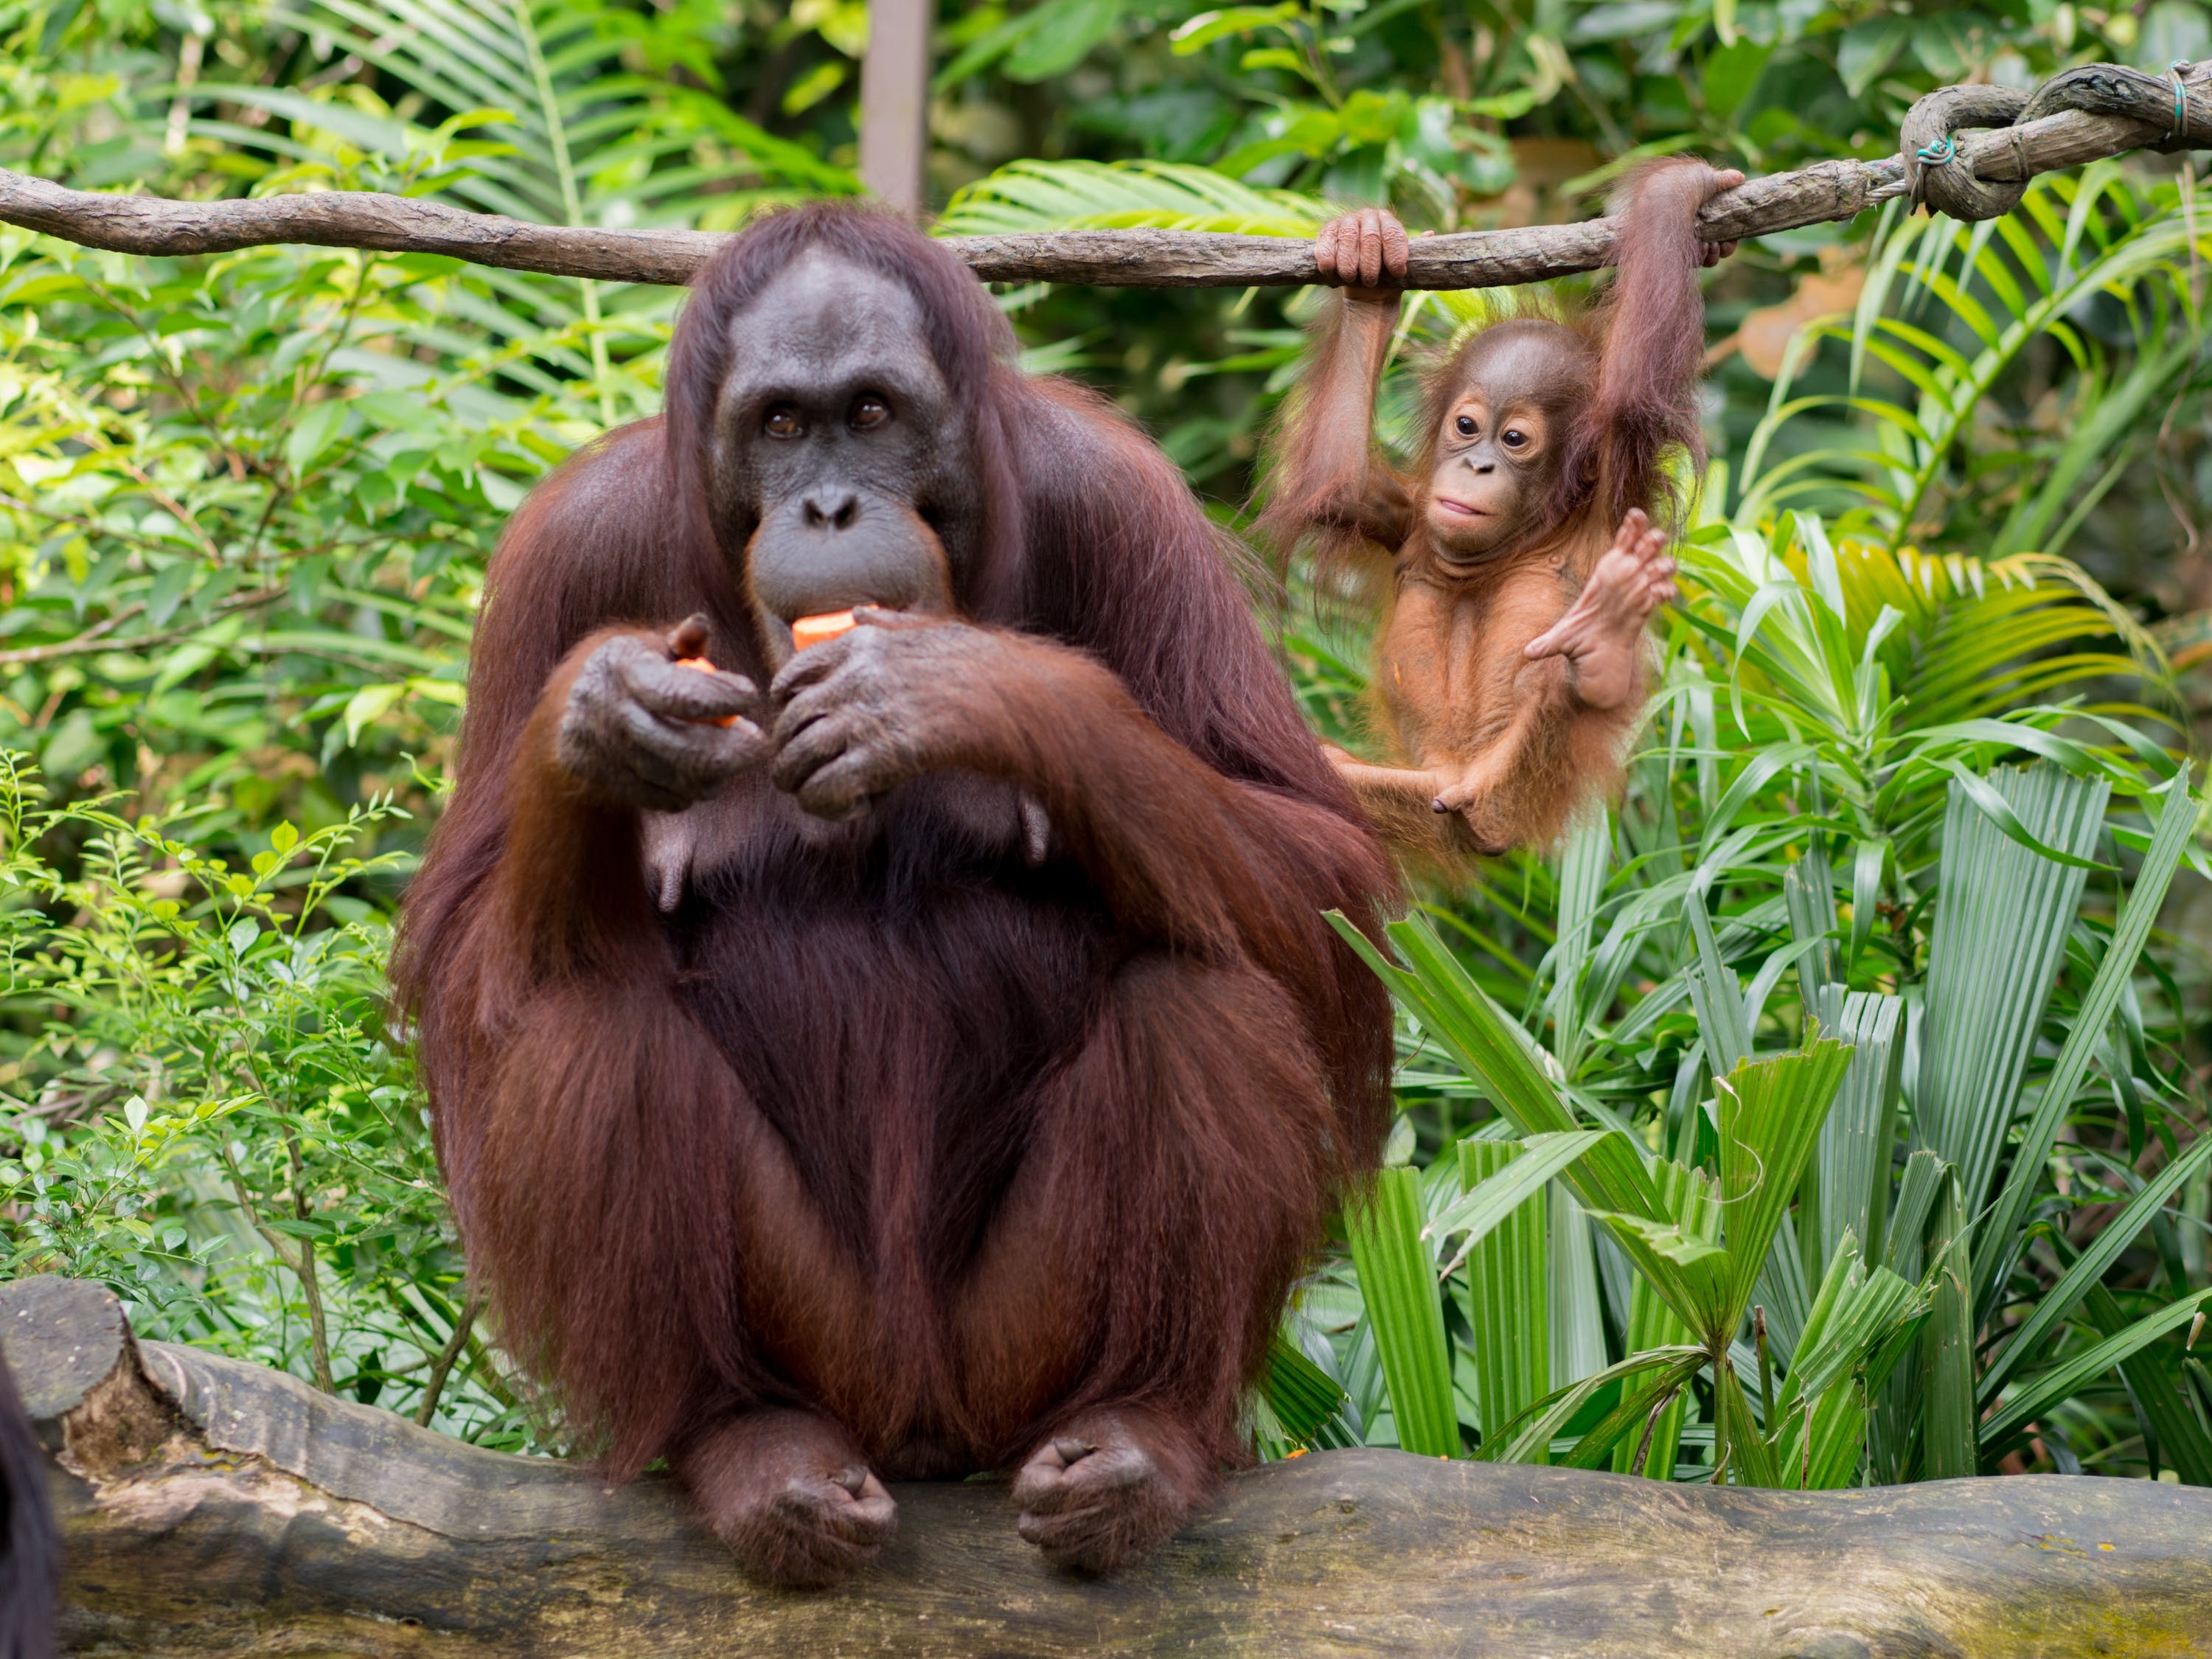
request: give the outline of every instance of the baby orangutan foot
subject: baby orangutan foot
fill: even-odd
[[[755,1577],[795,1590],[827,1589],[873,1562],[896,1532],[896,1504],[841,1431],[823,1419],[796,1410],[761,1410],[748,1413],[708,1433],[678,1460],[678,1471],[710,1528]]]
[[[1512,826],[1497,807],[1494,793],[1487,779],[1468,778],[1442,787],[1431,803],[1431,810],[1440,815],[1457,815],[1462,822],[1461,832],[1467,849],[1483,857],[1501,857],[1510,852],[1518,839]]]
[[[1524,656],[1532,660],[1556,655],[1567,658],[1574,694],[1586,707],[1603,710],[1624,708],[1638,696],[1641,681],[1640,648],[1645,624],[1656,605],[1678,597],[1673,580],[1675,562],[1663,555],[1665,538],[1641,509],[1632,509],[1577,599],[1559,621],[1525,647]]]
[[[1042,1442],[1018,1473],[1012,1486],[1012,1498],[1021,1511],[1017,1530],[1054,1565],[1093,1573],[1109,1571],[1141,1559],[1178,1528],[1206,1486],[1205,1462],[1189,1433],[1147,1413],[1124,1407],[1087,1412]]]

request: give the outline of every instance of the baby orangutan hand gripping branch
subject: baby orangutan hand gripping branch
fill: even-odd
[[[1672,444],[1702,458],[1695,396],[1705,341],[1698,272],[1734,246],[1700,242],[1694,221],[1707,198],[1742,182],[1742,174],[1677,159],[1644,168],[1629,181],[1611,296],[1593,317],[1565,322],[1519,317],[1485,327],[1437,366],[1425,396],[1423,448],[1407,477],[1379,456],[1371,434],[1376,391],[1400,310],[1407,234],[1388,212],[1369,209],[1325,225],[1315,249],[1322,277],[1344,285],[1284,434],[1264,530],[1281,545],[1313,537],[1326,558],[1377,547],[1394,550],[1387,617],[1377,641],[1374,683],[1400,765],[1370,764],[1337,750],[1331,756],[1376,827],[1403,850],[1444,861],[1555,841],[1578,804],[1617,785],[1622,746],[1644,702],[1644,629],[1656,605],[1674,597],[1662,454]]]

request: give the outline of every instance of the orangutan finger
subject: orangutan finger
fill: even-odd
[[[1407,272],[1410,253],[1409,240],[1402,223],[1393,215],[1384,214],[1383,218],[1383,255],[1385,266],[1391,276],[1402,279]]]

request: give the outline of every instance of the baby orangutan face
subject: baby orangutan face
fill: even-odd
[[[1543,520],[1551,503],[1570,421],[1584,392],[1586,349],[1571,331],[1556,324],[1516,321],[1494,325],[1469,343],[1458,367],[1457,386],[1444,405],[1428,489],[1425,514],[1432,548],[1447,565],[1474,565],[1522,547],[1553,527]]]

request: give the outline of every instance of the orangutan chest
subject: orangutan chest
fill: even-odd
[[[1413,580],[1401,587],[1378,645],[1373,678],[1406,758],[1424,763],[1439,750],[1465,755],[1510,724],[1519,700],[1528,693],[1524,647],[1559,619],[1566,601],[1561,577],[1554,568],[1537,568],[1515,572],[1482,587],[1452,589]]]

